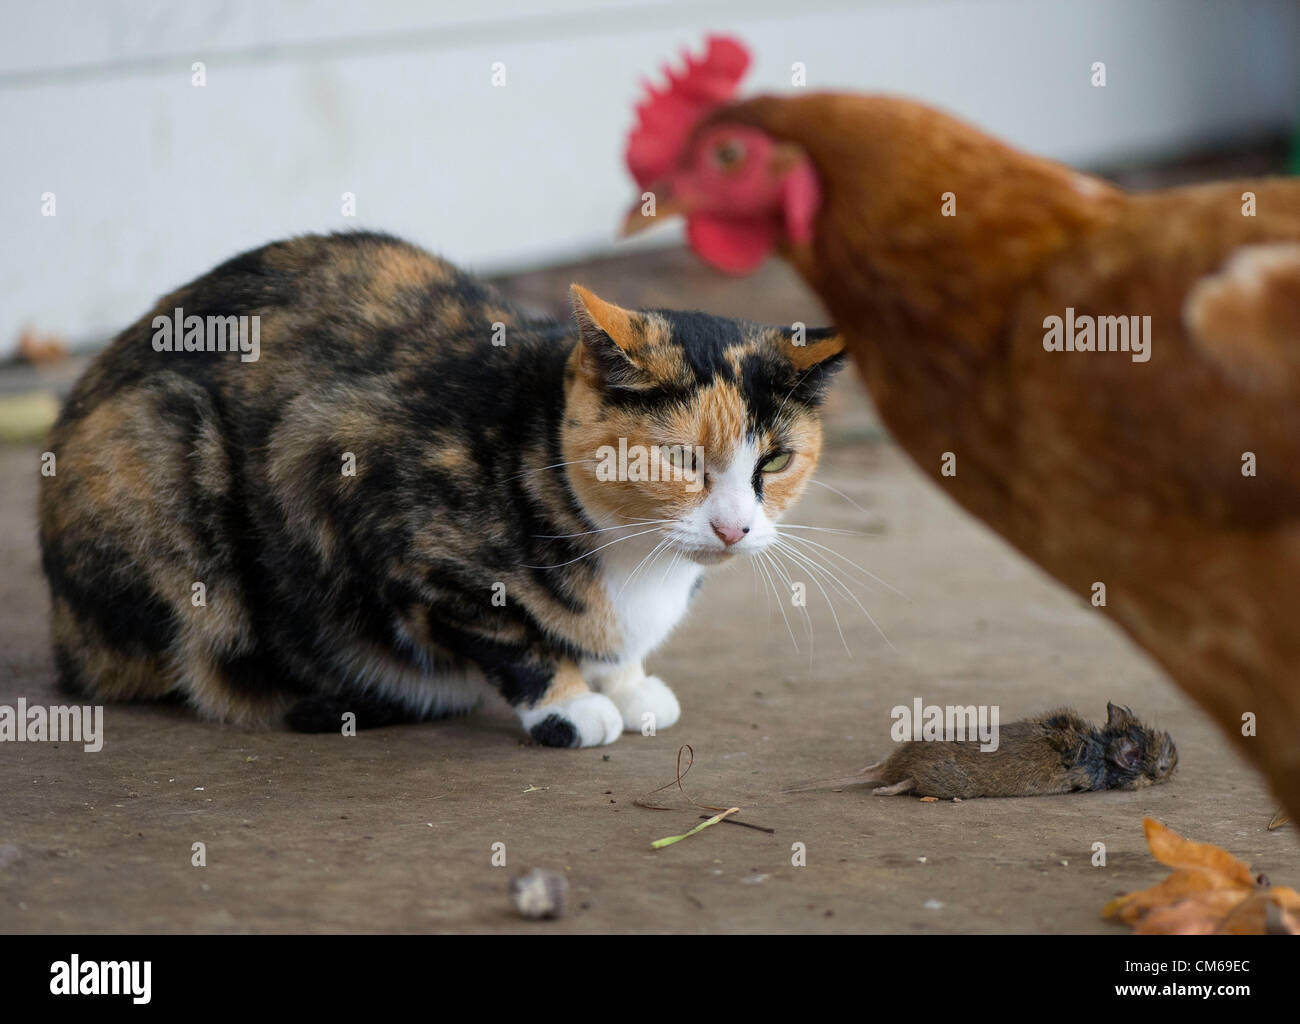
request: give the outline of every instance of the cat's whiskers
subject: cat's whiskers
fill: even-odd
[[[795,588],[795,582],[791,574],[787,572],[784,565],[779,561],[775,550],[766,550],[765,553],[770,560],[772,565],[789,591],[792,596]],[[805,603],[798,605],[804,618],[809,640],[810,654],[810,664],[814,655],[815,645],[815,632],[813,628],[811,617]]]
[[[814,584],[819,589],[831,612],[833,620],[842,643],[848,655],[852,658],[852,652],[847,642],[836,610],[832,601],[815,574],[790,554],[794,549],[788,547],[778,540],[773,545],[775,550],[773,555],[774,559],[777,552],[785,553],[797,566],[811,573]]]
[[[558,568],[569,565],[590,557],[603,550],[614,545],[656,532],[661,528],[655,527],[638,533],[617,538],[577,557],[564,562],[551,565],[531,565],[524,563],[516,563],[522,567],[533,569],[549,569]]]
[[[804,530],[852,536],[867,536],[866,532],[841,529],[837,528],[830,528],[798,524],[792,524],[782,521],[778,521],[775,525],[780,529],[789,529]]]
[[[838,551],[828,546],[806,537],[785,534],[781,531],[788,525],[780,523],[777,527],[777,535],[787,542],[801,543],[817,549],[833,556],[859,572],[872,581],[910,603],[910,597]]]
[[[783,541],[779,540],[773,545],[802,568],[819,572],[822,579],[829,581],[836,592],[846,595],[852,600],[856,600],[855,596],[852,591],[842,579],[832,571],[831,567],[816,560],[812,553],[802,551]]]
[[[763,550],[755,552],[753,560],[766,585],[766,589],[769,594],[769,603],[773,594],[785,622],[795,650],[799,652],[799,645],[790,626],[779,591],[772,577],[768,564],[768,557]]]
[[[658,520],[638,520],[618,525],[587,531],[561,535],[533,535],[537,539],[567,539],[586,536],[641,526],[655,525],[673,522],[673,519],[660,519]]]
[[[751,572],[754,583],[755,591],[759,590],[760,580],[758,570],[758,561],[755,557],[748,560],[751,568]],[[769,589],[763,588],[764,596],[766,600],[766,615],[770,619],[771,603],[771,595]]]
[[[810,366],[797,377],[794,383],[790,388],[777,411],[776,415],[773,419],[779,421],[785,406],[788,403],[789,399],[803,382],[805,378],[817,369],[817,364]]]
[[[814,485],[819,486],[831,491],[864,513],[870,515],[868,511],[842,491],[824,482],[815,479],[811,479],[807,482]]]
[[[776,523],[777,537],[769,547],[756,551],[752,562],[756,584],[761,578],[765,585],[769,606],[774,595],[796,650],[799,646],[786,611],[777,580],[793,591],[795,584],[793,573],[787,571],[786,560],[808,577],[825,600],[846,653],[853,657],[831,592],[847,597],[862,613],[890,648],[894,646],[869,611],[840,574],[845,573],[855,582],[872,582],[907,600],[907,595],[833,548],[793,531],[808,531],[847,535],[864,535],[859,532],[800,524]],[[807,605],[800,605],[808,628],[810,644],[816,641]],[[847,568],[828,561],[828,555],[846,564]]]
[[[675,548],[672,556],[661,578],[660,583],[665,583],[680,559],[683,553],[681,548]]]
[[[778,539],[774,545],[787,556],[813,574],[815,583],[819,574],[853,601],[891,649],[895,649],[892,643],[871,614],[853,592],[839,577],[832,568],[819,561],[813,553],[800,550],[783,540]],[[831,605],[830,599],[823,589],[823,594]]]
[[[617,604],[619,598],[628,585],[646,563],[654,558],[672,542],[672,536],[666,536],[654,546],[651,551],[640,560],[625,580],[613,599],[613,603]]]
[[[524,471],[506,479],[511,481],[519,479],[523,477],[533,475],[547,471],[572,465],[599,462],[600,460],[593,458],[588,458],[563,462]]]

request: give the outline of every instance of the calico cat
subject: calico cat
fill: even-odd
[[[657,728],[670,727],[681,713],[674,693],[642,664],[682,617],[707,565],[764,548],[817,465],[822,439],[816,407],[843,357],[841,340],[829,329],[805,334],[692,312],[623,310],[574,285],[575,324],[530,318],[482,283],[416,247],[381,234],[296,237],[240,255],[170,295],[113,341],[79,380],[50,435],[55,472],[41,482],[40,539],[51,594],[54,657],[63,689],[99,700],[180,698],[208,718],[246,725],[286,724],[302,731],[340,730],[349,711],[357,727],[430,719],[472,709],[492,689],[506,699],[536,742],[554,746],[603,745],[652,717]]]

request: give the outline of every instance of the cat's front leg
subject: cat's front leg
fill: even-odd
[[[680,704],[671,689],[658,676],[646,676],[642,662],[637,661],[615,665],[599,663],[586,663],[583,667],[583,675],[592,687],[613,701],[621,715],[624,729],[630,732],[641,732],[649,735],[661,728],[669,728],[677,722],[681,713]]]
[[[516,709],[523,726],[533,739],[543,745],[561,747],[587,747],[613,743],[622,732],[623,722],[620,710],[608,696],[592,692],[577,665],[570,660],[559,661],[540,696],[530,702],[518,704]]]

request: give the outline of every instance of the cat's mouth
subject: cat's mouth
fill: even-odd
[[[688,558],[698,564],[706,566],[718,565],[736,558],[745,558],[752,557],[764,549],[767,545],[761,543],[756,545],[745,545],[729,546],[724,548],[689,545],[682,546],[678,549]]]
[[[716,565],[731,559],[738,553],[730,549],[701,549],[687,550],[687,556],[699,564],[709,566]]]

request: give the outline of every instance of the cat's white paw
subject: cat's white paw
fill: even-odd
[[[622,732],[624,723],[618,707],[608,696],[595,693],[583,693],[569,699],[540,707],[520,710],[521,724],[536,741],[544,745],[562,747],[587,747],[613,743]]]
[[[680,704],[672,691],[659,677],[645,676],[636,683],[624,688],[611,692],[610,696],[621,714],[623,727],[630,732],[643,732],[647,723],[656,730],[671,727],[679,720],[681,712]]]

